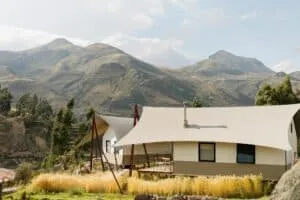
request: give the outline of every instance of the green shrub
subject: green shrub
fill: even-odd
[[[16,171],[15,181],[18,183],[23,184],[27,184],[29,182],[33,175],[32,165],[29,163],[23,163],[19,165]]]

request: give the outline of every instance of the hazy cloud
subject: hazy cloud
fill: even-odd
[[[74,43],[75,44],[79,45],[84,46],[92,42],[85,40],[83,40],[78,38],[68,37],[68,36],[51,33],[46,32],[37,30],[25,29],[12,26],[6,26],[0,25],[0,50],[9,50],[18,51],[27,49],[41,45],[47,43],[56,38],[65,38]]]
[[[240,20],[247,20],[252,19],[257,17],[258,13],[257,11],[253,11],[248,13],[243,14],[240,18],[242,19]]]
[[[106,38],[101,42],[115,46],[139,58],[151,63],[161,66],[173,66],[178,67],[186,64],[190,64],[190,61],[180,51],[183,45],[183,41],[175,38],[164,39],[156,38],[143,38],[126,35],[121,34],[117,34]]]
[[[273,70],[277,72],[281,72],[281,71],[289,73],[292,72],[297,71],[298,69],[293,61],[294,60],[288,59],[280,61],[278,64],[277,64],[272,67]]]

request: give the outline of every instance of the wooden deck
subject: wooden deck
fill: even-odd
[[[138,172],[139,174],[142,173],[159,174],[172,174],[173,172],[173,165],[157,165],[159,166],[154,166],[152,167],[139,169]]]

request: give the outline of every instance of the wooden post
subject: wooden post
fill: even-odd
[[[92,121],[92,125],[91,138],[91,142],[90,157],[90,172],[92,172],[93,164],[93,143],[94,129],[94,124]]]
[[[108,164],[108,166],[110,170],[117,185],[121,194],[123,194],[121,187],[118,181],[112,168],[109,162],[108,161],[108,160],[106,156],[103,152],[103,149],[101,149],[102,152],[105,159]]]
[[[134,154],[134,144],[132,144],[131,149],[130,164],[129,176],[131,177],[132,175],[133,166]]]
[[[95,116],[94,114],[93,121],[93,127],[95,131],[96,135],[96,137],[98,145],[97,145],[98,147],[100,158],[101,163],[102,167],[102,171],[105,171],[105,168],[102,156],[103,152],[102,145],[100,147],[100,144],[98,132],[96,124]],[[102,140],[101,141],[102,143]]]
[[[149,156],[147,152],[146,145],[147,144],[143,143],[143,146],[146,157],[147,165],[147,167],[150,167],[150,163]]]
[[[3,182],[0,178],[0,200],[2,200],[2,194],[3,186]]]

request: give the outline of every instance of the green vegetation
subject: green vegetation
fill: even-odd
[[[29,183],[29,182],[31,179],[33,175],[33,173],[32,164],[28,163],[23,163],[19,165],[16,171],[15,180],[15,182],[21,184],[25,184]]]
[[[192,105],[192,107],[202,107],[202,105],[200,101],[196,96],[193,100]]]
[[[132,200],[135,198],[131,195],[125,195],[109,193],[89,193],[83,192],[77,193],[79,192],[74,191],[59,193],[48,193],[44,192],[38,193],[24,193],[24,191],[20,191],[15,194],[11,195],[5,195],[4,200],[24,200],[24,198],[22,199],[22,196],[27,198],[29,200]]]
[[[300,101],[299,99],[293,91],[292,88],[291,82],[289,76],[286,76],[283,81],[280,85],[276,87],[272,87],[268,84],[261,88],[258,92],[256,96],[256,100],[255,104],[258,105],[279,105],[290,104],[299,103]]]
[[[11,102],[13,98],[11,93],[9,92],[8,88],[2,88],[0,84],[0,114],[7,115],[8,113],[11,109]]]

